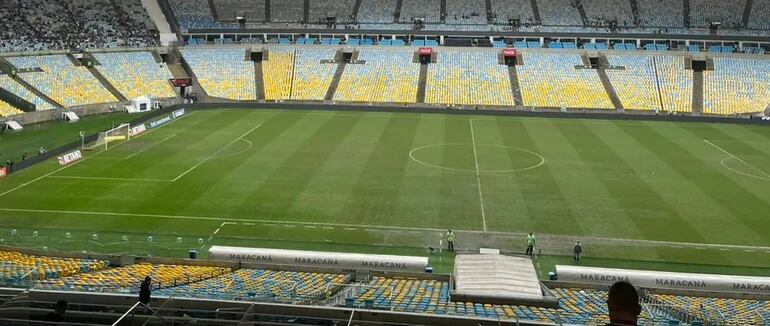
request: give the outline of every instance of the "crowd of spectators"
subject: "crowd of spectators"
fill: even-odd
[[[121,47],[153,46],[159,44],[156,30],[139,0],[72,0],[68,1],[50,0],[4,0],[0,12],[0,51],[7,52],[114,47]]]

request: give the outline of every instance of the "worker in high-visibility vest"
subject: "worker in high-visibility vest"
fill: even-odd
[[[450,251],[454,251],[455,234],[450,230],[447,231],[446,238],[449,252]]]

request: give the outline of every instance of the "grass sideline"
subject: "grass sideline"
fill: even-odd
[[[221,109],[201,111],[104,152],[88,153],[86,160],[61,170],[55,162],[46,162],[0,181],[0,226],[5,230],[1,242],[25,246],[182,257],[192,248],[203,250],[212,244],[425,255],[430,255],[429,247],[438,248],[444,229],[457,230],[459,248],[495,247],[519,253],[525,232],[536,232],[544,257],[541,273],[556,262],[564,262],[573,240],[580,239],[587,253],[586,264],[687,271],[752,274],[770,266],[770,229],[765,227],[770,198],[764,167],[770,166],[770,129],[759,126],[674,122],[527,118],[397,113]],[[433,253],[431,261],[440,272],[451,272],[451,255]]]

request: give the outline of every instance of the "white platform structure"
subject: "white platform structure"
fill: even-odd
[[[62,115],[63,119],[68,122],[75,122],[81,119],[79,117],[76,113],[70,111],[66,111],[62,113]]]
[[[137,113],[150,111],[153,107],[153,101],[149,97],[143,96],[144,97],[139,97],[135,99],[131,100],[131,104],[125,107],[128,113]]]
[[[6,121],[5,124],[9,129],[15,131],[19,131],[23,129],[22,125],[17,122],[18,121],[8,120],[10,121]]]
[[[532,304],[542,306],[549,306],[558,305],[556,299],[544,292],[532,262],[529,258],[507,256],[492,254],[464,254],[455,256],[454,281],[454,289],[451,294],[454,301],[473,298],[473,302],[498,303]]]

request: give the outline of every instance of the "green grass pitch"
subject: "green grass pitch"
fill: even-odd
[[[103,151],[88,152],[84,161],[61,169],[53,160],[0,180],[0,239],[3,243],[51,249],[182,256],[191,248],[203,249],[212,244],[427,255],[427,247],[439,248],[443,229],[457,230],[459,247],[493,247],[515,252],[523,251],[523,233],[536,232],[545,265],[563,262],[576,238],[584,244],[588,264],[664,268],[686,270],[755,273],[770,264],[770,128],[746,125],[576,119],[556,119],[429,114],[225,109],[194,112],[160,128]],[[449,272],[452,256],[434,254],[431,263]]]

